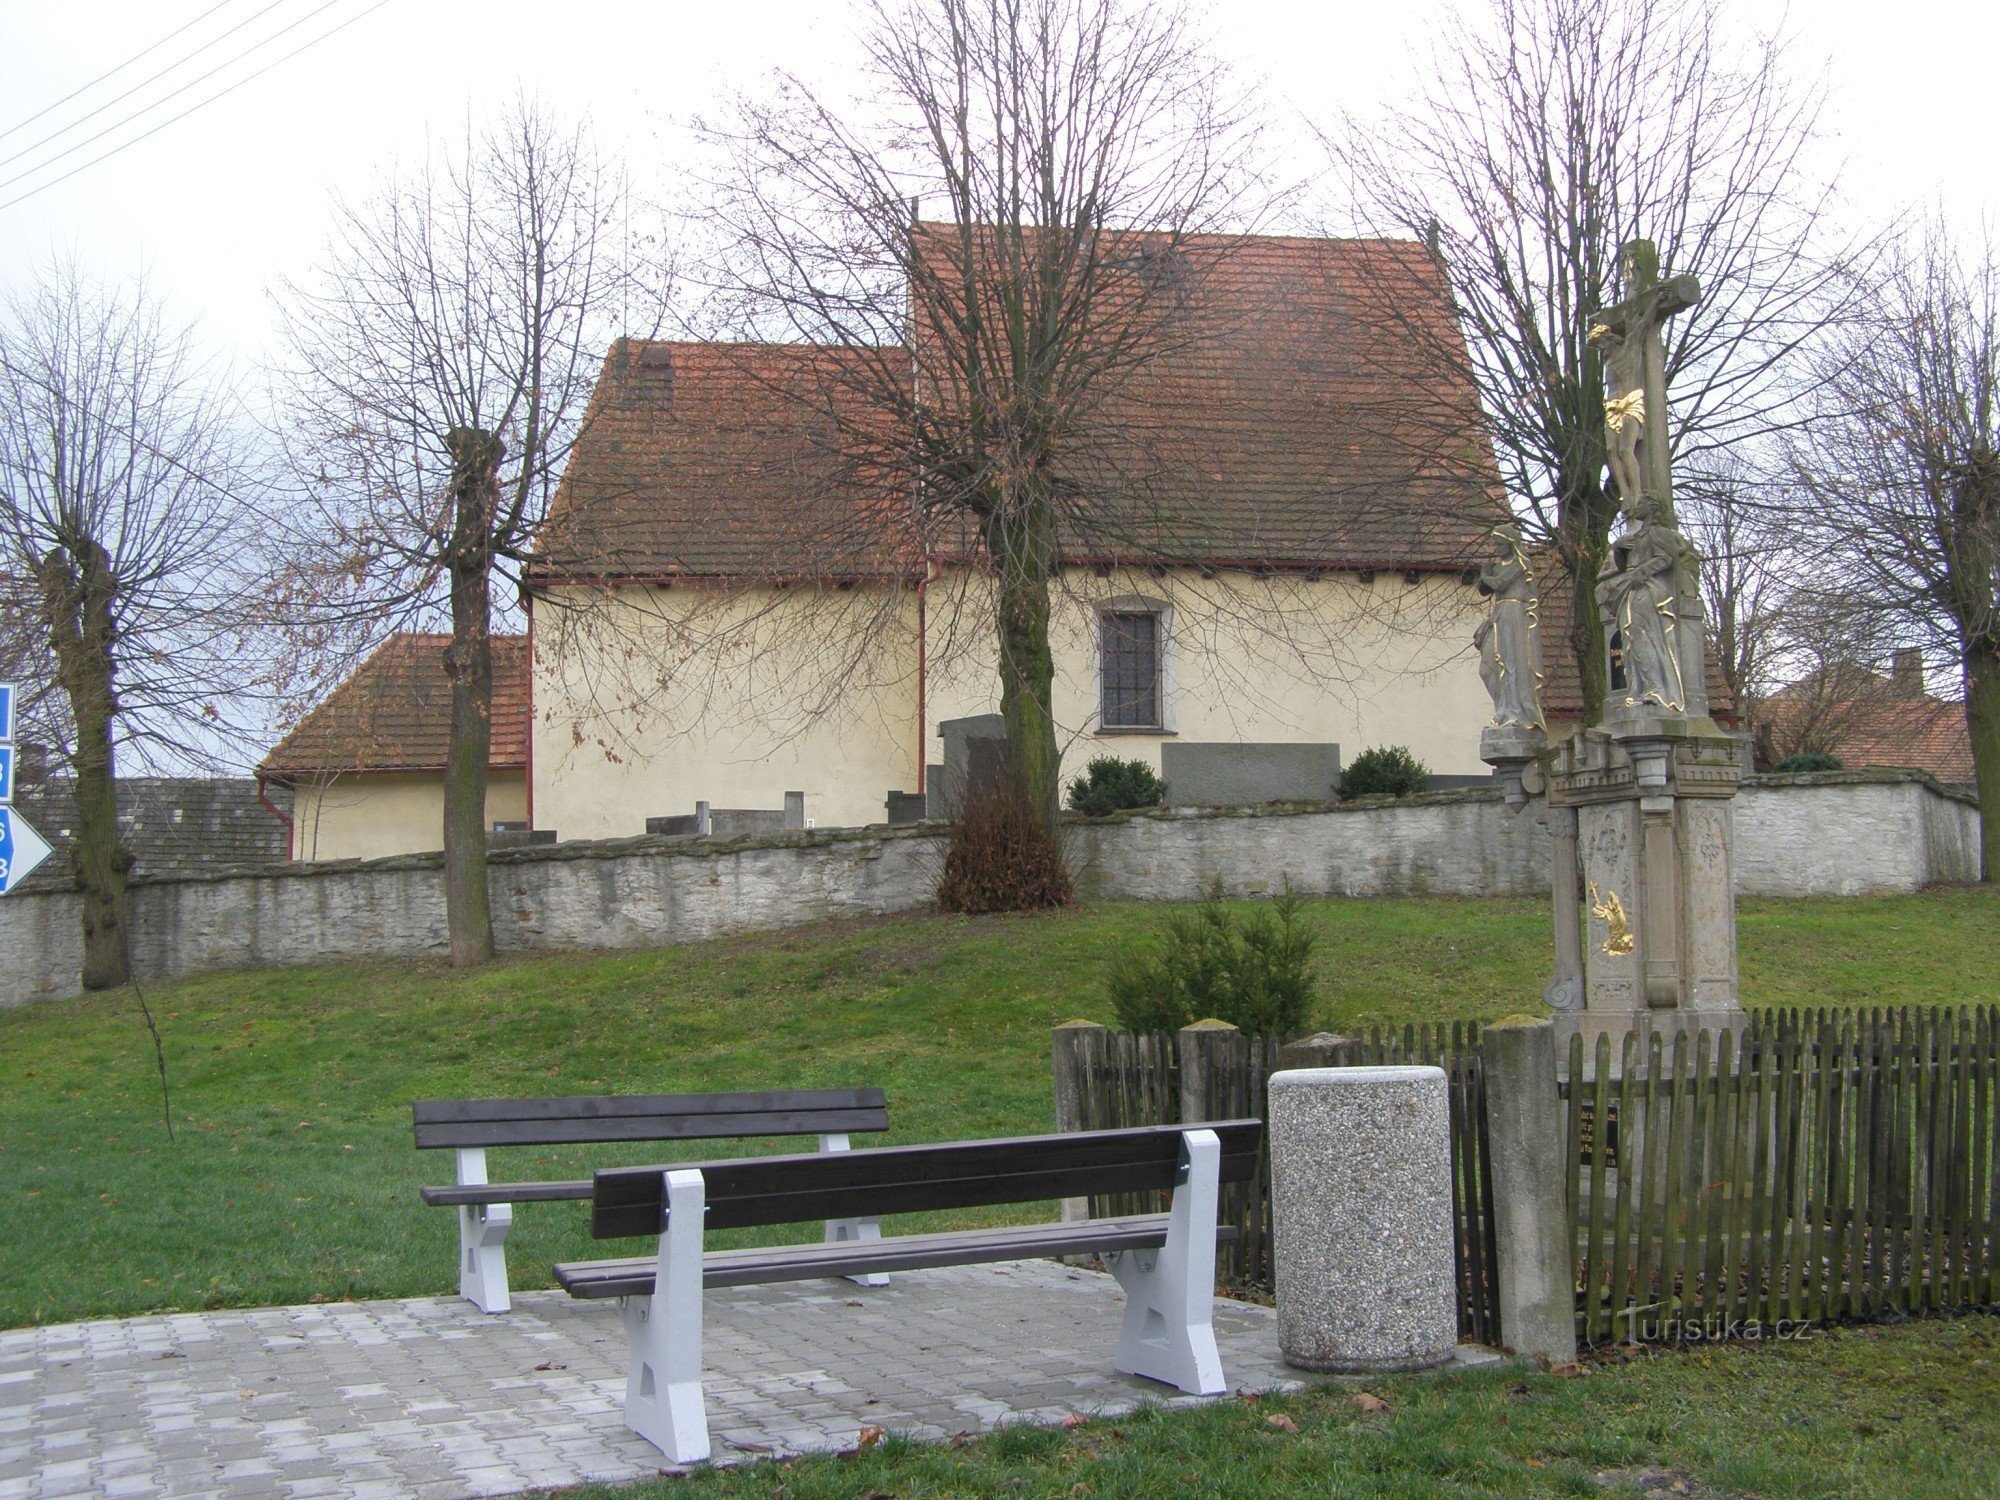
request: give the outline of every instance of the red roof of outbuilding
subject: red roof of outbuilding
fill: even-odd
[[[299,722],[259,765],[258,775],[278,780],[340,772],[443,771],[450,720],[450,688],[442,658],[450,635],[400,631],[388,639]],[[493,711],[489,768],[522,770],[527,764],[530,726],[528,644],[526,637],[507,635],[492,639]]]

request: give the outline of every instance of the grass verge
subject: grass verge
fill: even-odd
[[[1889,1496],[1963,1500],[2000,1494],[2000,1404],[1993,1401],[2000,1321],[1976,1316],[1895,1327],[1836,1330],[1795,1342],[1732,1345],[1587,1365],[1571,1376],[1501,1369],[1317,1387],[1301,1394],[1220,1402],[1194,1410],[1153,1410],[1061,1428],[1013,1427],[979,1439],[920,1445],[888,1438],[864,1452],[696,1471],[682,1478],[563,1491],[567,1500],[703,1500],[707,1497],[771,1497],[775,1500],[940,1500],[944,1497],[1257,1497],[1307,1495],[1415,1500],[1438,1496]]]
[[[446,1293],[454,1284],[454,1217],[417,1203],[418,1183],[450,1180],[450,1156],[411,1148],[408,1106],[413,1098],[881,1084],[890,1094],[894,1141],[942,1140],[1049,1128],[1048,1027],[1074,1017],[1111,1019],[1098,985],[1106,955],[1157,928],[1159,907],[1115,903],[1029,918],[913,917],[831,925],[667,949],[516,959],[468,973],[408,961],[210,975],[148,990],[164,1036],[181,1138],[170,1145],[161,1127],[151,1046],[129,991],[0,1012],[0,1327],[147,1311]],[[1848,901],[1743,902],[1740,912],[1744,988],[1751,1003],[1948,1003],[2000,998],[2000,896],[1989,890]],[[1325,1025],[1493,1017],[1522,1009],[1546,979],[1551,923],[1541,901],[1314,901]],[[618,1244],[588,1240],[575,1205],[524,1205],[509,1249],[517,1286],[541,1286],[558,1259],[621,1253]],[[498,1152],[494,1172],[527,1177],[586,1175],[593,1166],[671,1155],[643,1146]]]

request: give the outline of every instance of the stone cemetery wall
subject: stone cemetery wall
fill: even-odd
[[[910,911],[928,905],[943,848],[936,828],[813,831],[737,840],[648,837],[501,850],[491,855],[496,941],[506,951],[644,947],[846,916]],[[1484,789],[1326,807],[1167,810],[1072,825],[1071,852],[1083,893],[1106,899],[1189,899],[1217,878],[1232,895],[1274,894],[1288,881],[1303,894],[1530,896],[1548,891],[1548,842],[1531,809],[1516,816]],[[440,855],[420,855],[222,871],[196,879],[140,880],[134,884],[134,959],[142,977],[163,978],[221,968],[444,954]],[[1737,800],[1737,891],[1747,895],[1840,895],[1905,891],[1977,878],[1978,813],[1967,799],[1915,774],[1868,772],[1753,780]],[[73,994],[81,956],[77,896],[58,890],[18,891],[0,902],[0,1007]]]

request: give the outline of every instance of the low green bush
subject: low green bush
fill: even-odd
[[[1098,816],[1122,810],[1155,806],[1163,802],[1166,790],[1164,782],[1144,760],[1098,757],[1089,762],[1083,775],[1073,779],[1068,788],[1068,803],[1071,810],[1081,814]]]
[[[1786,756],[1771,767],[1773,773],[1784,774],[1840,771],[1845,769],[1841,760],[1835,755],[1817,752],[1804,752]]]
[[[1120,1026],[1134,1031],[1172,1031],[1202,1019],[1215,1018],[1235,1025],[1245,1032],[1291,1039],[1305,1032],[1316,996],[1312,961],[1316,939],[1306,923],[1302,901],[1288,887],[1280,897],[1240,915],[1225,905],[1218,881],[1193,908],[1168,914],[1155,944],[1116,955],[1107,969],[1105,987]]]
[[[1430,771],[1404,746],[1386,746],[1365,751],[1343,770],[1340,783],[1340,794],[1343,799],[1373,794],[1406,795],[1423,792],[1429,785]]]

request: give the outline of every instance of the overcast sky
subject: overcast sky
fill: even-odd
[[[18,287],[53,250],[71,249],[113,273],[145,266],[154,286],[217,347],[253,359],[269,331],[267,288],[311,263],[325,236],[330,194],[359,192],[395,154],[421,152],[427,130],[455,134],[522,85],[565,110],[589,110],[606,144],[625,147],[636,180],[661,189],[671,181],[672,121],[779,66],[834,81],[850,61],[851,6],[841,0],[566,0],[68,0],[0,0],[0,131],[0,243],[0,284]],[[1993,149],[1991,60],[2000,46],[2000,11],[1986,2],[1811,0],[1788,18],[1800,66],[1827,72],[1844,192],[1856,216],[1886,215],[1915,200],[1936,196],[1969,220],[2000,207],[2000,168]],[[1368,108],[1398,86],[1449,5],[1442,0],[1328,4],[1325,0],[1226,0],[1213,8],[1216,33],[1247,74],[1264,82],[1282,131],[1302,114]],[[1732,15],[1747,26],[1775,26],[1785,14],[1775,0],[1733,0]],[[190,21],[184,33],[64,104],[56,102]],[[168,66],[210,39],[218,43],[181,67]],[[131,88],[132,95],[79,124],[78,119]]]

